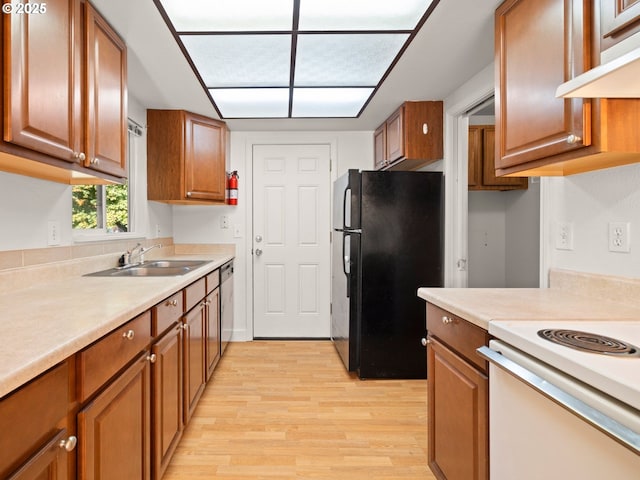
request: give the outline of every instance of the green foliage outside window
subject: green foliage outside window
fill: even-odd
[[[93,185],[75,185],[72,190],[72,225],[74,229],[93,229],[104,228],[108,232],[128,232],[128,185],[109,185],[105,187]],[[103,210],[103,197],[106,197],[106,206]]]

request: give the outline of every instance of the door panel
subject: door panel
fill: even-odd
[[[253,246],[254,252],[254,337],[330,337],[329,308],[330,258],[330,145],[255,145],[253,153],[254,202]]]

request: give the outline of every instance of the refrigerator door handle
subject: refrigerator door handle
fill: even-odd
[[[350,250],[350,235],[344,231],[342,239],[342,256],[343,272],[347,279],[346,285],[347,283],[346,295],[348,299],[350,296],[350,283],[349,279],[350,275],[350,256],[347,252],[347,239],[349,239],[349,252]]]
[[[350,203],[349,205],[349,209],[347,209],[348,204],[347,199],[351,197],[351,188],[347,187],[344,191],[343,200],[343,228],[351,228],[351,214]]]

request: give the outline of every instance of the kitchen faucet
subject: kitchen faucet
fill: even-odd
[[[144,254],[150,250],[162,247],[162,244],[155,244],[148,248],[144,248],[141,243],[137,243],[135,247],[128,252],[123,255],[124,259],[124,265],[136,265],[140,264],[144,262]],[[137,261],[133,260],[137,257]]]

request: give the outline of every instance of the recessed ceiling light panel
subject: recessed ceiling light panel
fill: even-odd
[[[282,118],[293,117],[316,118],[334,118],[357,117],[380,86],[439,0],[153,0],[160,11],[202,85],[207,90],[220,118]]]
[[[325,117],[329,118],[350,117],[356,117],[369,97],[373,93],[373,88],[295,88],[293,91],[293,98],[292,117],[312,117],[316,118]]]
[[[272,86],[289,86],[290,77],[291,37],[287,35],[182,35],[181,39],[202,79],[208,88],[227,87]]]
[[[372,30],[413,30],[434,0],[300,0],[300,10],[299,29],[303,31]]]
[[[249,89],[210,89],[209,91],[224,118],[284,118],[288,117],[289,103],[289,88],[251,88]]]
[[[252,31],[274,31],[291,30],[293,23],[293,0],[161,0],[160,2],[167,13],[177,32]]]
[[[299,34],[297,47],[296,58],[295,86],[376,86],[408,38],[409,34]]]

